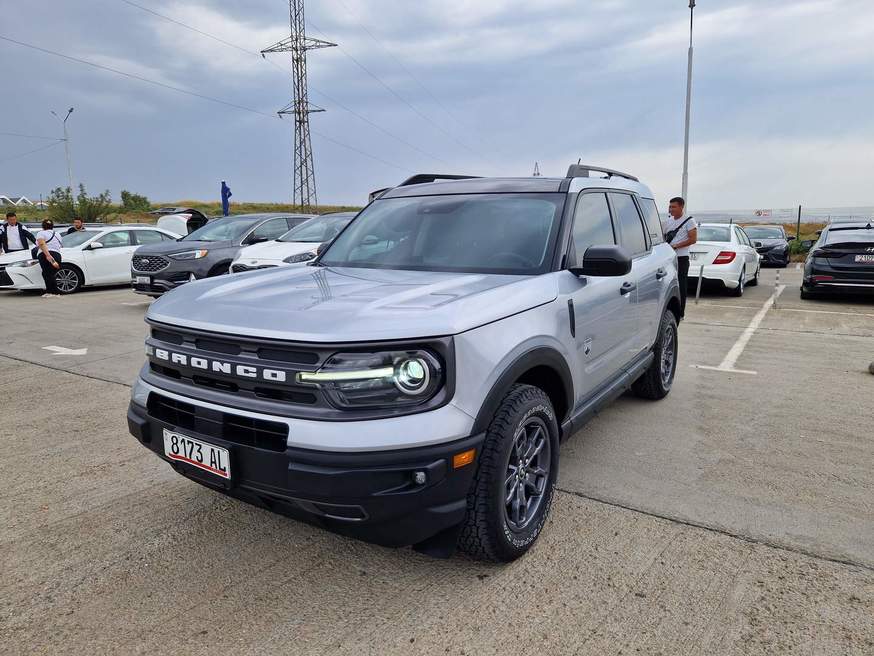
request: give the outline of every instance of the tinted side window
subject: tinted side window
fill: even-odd
[[[300,217],[286,217],[286,223],[289,230],[305,222],[310,219]]]
[[[627,194],[610,193],[611,198],[616,215],[616,225],[619,236],[619,244],[625,248],[633,255],[638,255],[647,251],[646,239],[640,216],[632,197]]]
[[[163,240],[163,234],[156,231],[145,230],[135,232],[137,243],[140,244],[147,244],[158,243]]]
[[[108,233],[99,238],[99,241],[103,244],[104,248],[109,248],[131,246],[130,232],[126,231],[115,231],[117,232]]]
[[[261,225],[253,232],[252,237],[257,238],[263,237],[269,240],[273,240],[276,239],[288,231],[288,225],[285,219],[273,219]]]
[[[739,243],[746,245],[751,246],[751,244],[747,237],[746,233],[741,229],[735,229]]]
[[[588,248],[594,245],[612,245],[616,244],[611,217],[605,193],[586,193],[579,196],[575,210],[573,230],[573,243],[577,258],[581,259]]]
[[[664,240],[662,224],[655,200],[643,198],[640,201],[652,245],[661,244]]]

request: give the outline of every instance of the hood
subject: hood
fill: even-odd
[[[777,246],[784,246],[789,243],[784,239],[775,238],[767,239],[756,239],[750,238],[753,243],[757,242],[761,243],[763,248],[771,248]]]
[[[31,247],[24,250],[6,254],[0,256],[0,266],[5,266],[12,263],[31,259]]]
[[[234,244],[230,241],[211,241],[186,240],[182,241],[164,241],[157,243],[140,246],[135,253],[139,255],[169,255],[194,250],[206,249],[205,250],[228,248]]]
[[[215,332],[305,342],[352,342],[420,338],[456,334],[554,300],[558,294],[555,275],[524,276],[468,274],[306,266],[273,268],[240,276],[212,278],[186,284],[165,295],[151,305],[147,315],[149,320]]]
[[[311,251],[315,251],[320,244],[316,242],[288,242],[270,241],[245,247],[238,255],[237,260],[260,260],[281,261],[290,256]]]

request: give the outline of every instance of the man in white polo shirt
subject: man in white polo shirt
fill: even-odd
[[[669,218],[663,222],[663,230],[667,236],[672,230],[677,232],[668,243],[675,249],[678,259],[678,274],[681,298],[681,315],[679,319],[684,318],[687,296],[688,273],[690,264],[689,247],[697,242],[697,225],[694,219],[685,215],[685,200],[681,197],[675,197],[670,200],[669,207]]]

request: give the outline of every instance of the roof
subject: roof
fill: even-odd
[[[825,230],[835,230],[858,229],[874,229],[874,220],[870,221],[848,222],[833,223],[826,226]]]
[[[477,178],[457,180],[440,181],[396,187],[384,193],[380,198],[392,198],[435,195],[491,193],[553,193],[561,191],[560,186],[566,179],[560,178],[529,177],[531,178]]]

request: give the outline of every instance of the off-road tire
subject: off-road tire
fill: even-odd
[[[670,392],[676,372],[678,357],[678,338],[676,317],[671,310],[666,310],[662,318],[655,344],[652,350],[654,357],[652,362],[644,374],[633,383],[632,390],[638,397],[654,400],[662,399]],[[666,379],[663,375],[663,365],[665,361],[665,353],[669,340],[672,345],[672,365],[670,374]]]
[[[554,493],[558,470],[559,431],[555,413],[549,398],[541,389],[528,385],[517,384],[512,387],[499,406],[486,433],[477,464],[477,470],[467,498],[467,513],[458,541],[458,548],[476,559],[495,562],[509,562],[522,556],[534,543],[545,525]],[[525,528],[519,531],[512,528],[506,514],[507,463],[510,458],[516,436],[532,419],[539,419],[545,427],[549,444],[549,470],[541,500],[536,511]]]

